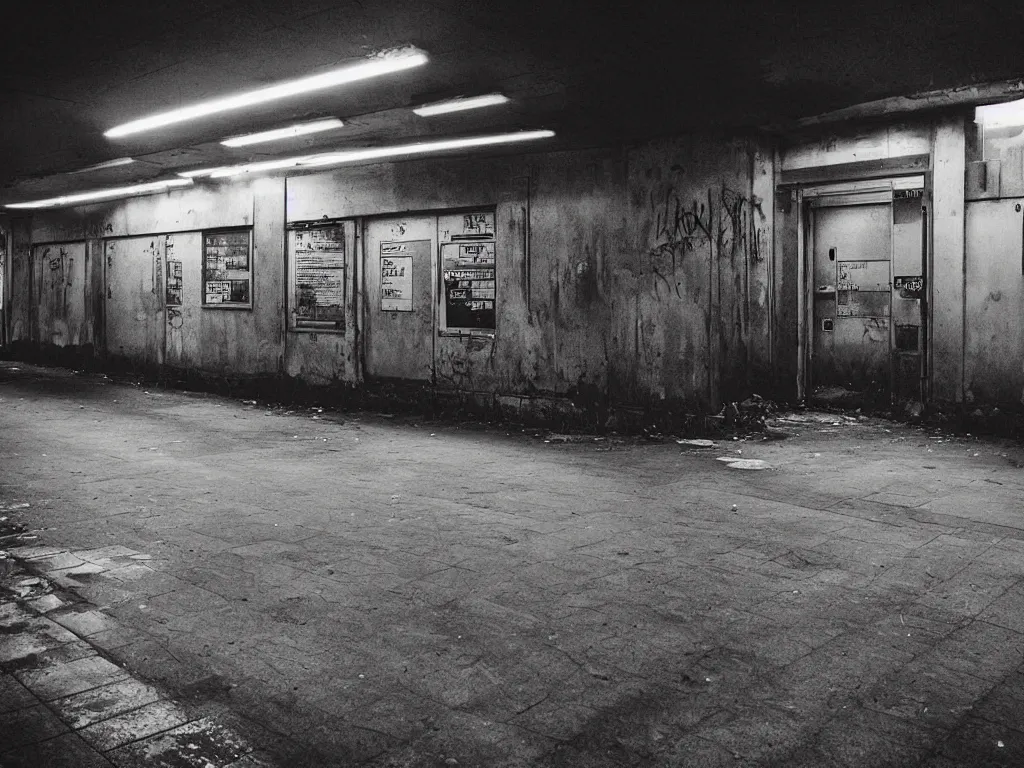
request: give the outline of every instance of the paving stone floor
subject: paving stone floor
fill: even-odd
[[[791,435],[785,440],[723,439],[711,447],[606,436],[538,436],[517,430],[302,409],[115,383],[101,376],[0,363],[0,517],[29,526],[29,535],[8,539],[0,623],[0,767],[17,766],[587,766],[1024,766],[1024,450],[1010,443],[831,414],[785,413],[774,425]]]

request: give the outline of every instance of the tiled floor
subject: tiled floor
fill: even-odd
[[[0,765],[61,765],[62,753],[121,765],[150,764],[186,744],[206,744],[214,766],[235,764],[415,766],[967,766],[1024,764],[1024,452],[1007,443],[831,414],[793,413],[777,421],[787,440],[725,439],[710,447],[592,435],[551,440],[512,430],[280,407],[113,383],[99,377],[4,363],[0,369],[0,503],[37,536],[11,552],[42,578],[4,618],[20,628],[0,635],[0,704],[18,725]]]

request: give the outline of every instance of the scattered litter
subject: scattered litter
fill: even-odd
[[[1002,740],[998,740],[997,743],[997,747],[1000,748],[1004,748],[1004,743]]]
[[[138,554],[134,555],[131,555],[129,559],[141,561],[148,560],[153,560],[152,556],[147,554]]]
[[[738,505],[734,504],[731,507],[732,511],[734,511],[734,512],[738,510]]]
[[[749,470],[763,470],[772,468],[764,461],[759,459],[739,458],[731,456],[717,457],[717,460],[724,462],[731,468]]]
[[[17,586],[21,587],[34,586],[41,584],[41,579],[34,577],[32,578],[27,578],[22,580],[17,583]]]
[[[713,448],[717,445],[714,441],[706,439],[681,439],[676,441],[678,444],[696,448]]]

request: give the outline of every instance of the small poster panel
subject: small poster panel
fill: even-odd
[[[344,223],[318,228],[300,229],[293,231],[291,238],[293,289],[292,318],[294,327],[304,327],[337,330],[344,330],[346,295],[346,260]]]
[[[380,259],[381,279],[381,311],[413,312],[412,290],[413,260],[412,255],[407,255],[410,243],[382,243]]]
[[[251,307],[251,228],[203,233],[203,305]]]

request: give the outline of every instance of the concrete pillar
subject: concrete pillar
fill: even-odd
[[[965,121],[963,117],[952,117],[938,121],[934,128],[932,149],[933,189],[932,211],[932,249],[930,305],[930,362],[932,397],[935,401],[963,402],[963,375],[965,230],[964,225],[965,197]]]

